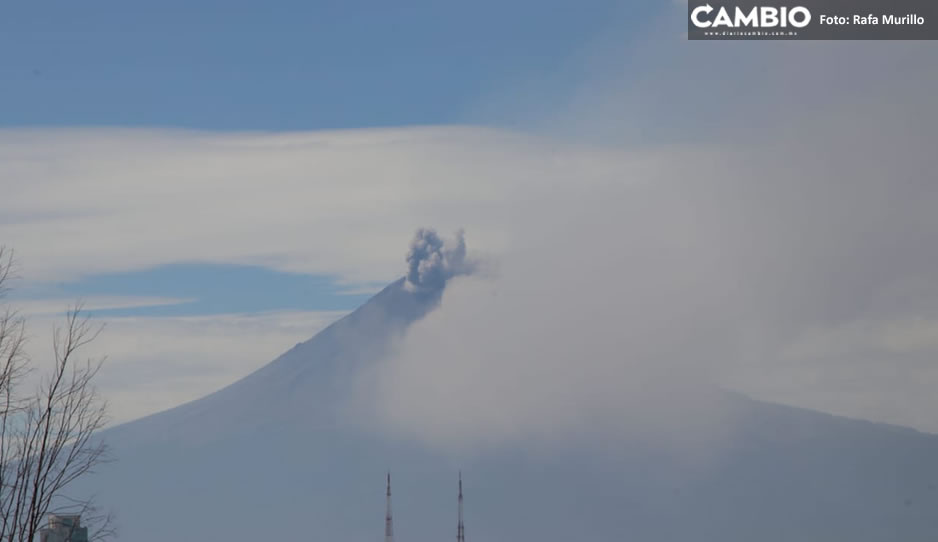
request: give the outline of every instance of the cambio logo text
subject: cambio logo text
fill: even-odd
[[[748,12],[737,6],[732,17],[725,7],[720,7],[718,11],[709,4],[695,8],[691,14],[692,23],[699,28],[739,28],[743,27],[762,28],[784,28],[788,27],[803,28],[809,24],[812,16],[807,7],[799,6],[791,8],[784,7],[753,7]]]

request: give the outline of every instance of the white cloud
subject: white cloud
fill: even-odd
[[[90,359],[107,358],[96,382],[100,392],[109,401],[112,423],[124,422],[201,397],[237,380],[275,358],[296,343],[304,341],[346,313],[332,311],[278,311],[256,314],[227,314],[203,316],[157,317],[120,317],[94,320],[103,325],[100,335],[80,353]],[[50,315],[34,315],[29,320],[30,350],[39,371],[32,377],[39,377],[50,355],[52,326],[61,323],[61,318]]]
[[[938,185],[932,179],[938,160],[919,140],[935,140],[934,129],[890,123],[865,105],[866,120],[849,125],[857,130],[830,140],[828,118],[801,119],[801,136],[734,146],[654,151],[633,155],[608,174],[619,182],[592,185],[579,193],[545,194],[531,200],[509,232],[512,250],[501,257],[495,278],[456,280],[445,294],[441,308],[413,327],[389,362],[363,374],[358,395],[376,427],[389,427],[437,445],[455,448],[557,440],[567,442],[584,432],[600,433],[607,442],[624,431],[650,431],[681,446],[704,439],[726,418],[721,401],[707,392],[709,382],[796,405],[938,432],[937,402],[932,391],[938,383],[938,345],[933,336],[938,309],[938,257],[932,247],[938,236]]]
[[[494,249],[504,247],[504,226],[485,219],[498,210],[522,201],[527,187],[548,185],[585,172],[577,164],[598,153],[558,147],[535,139],[487,129],[464,127],[440,127],[281,134],[224,134],[158,130],[90,129],[0,130],[0,182],[4,195],[0,202],[0,240],[15,248],[26,280],[67,280],[92,273],[137,269],[178,261],[203,261],[260,265],[281,270],[337,274],[344,282],[384,282],[402,275],[402,249],[417,227],[430,224],[445,230],[472,228],[474,243]]]
[[[14,299],[10,302],[21,314],[27,317],[46,315],[60,315],[74,308],[79,304],[83,310],[88,311],[139,308],[176,305],[192,301],[193,299],[138,296],[94,296],[86,298],[77,298]]]

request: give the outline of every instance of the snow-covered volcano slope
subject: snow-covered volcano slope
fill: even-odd
[[[227,434],[261,429],[291,423],[307,427],[330,426],[335,420],[335,412],[329,407],[342,398],[335,395],[338,390],[347,389],[350,380],[358,369],[381,358],[393,339],[403,333],[409,324],[417,320],[439,303],[441,291],[413,292],[406,288],[402,278],[382,290],[361,307],[327,327],[310,340],[298,344],[265,366],[241,380],[205,397],[113,429],[108,434],[108,440],[118,442],[131,441],[136,443],[173,442],[194,443],[213,440]]]
[[[721,399],[733,414],[734,430],[721,439],[720,452],[698,465],[639,441],[623,444],[584,443],[582,449],[477,453],[457,459],[406,440],[392,440],[344,424],[338,410],[353,373],[364,364],[379,363],[393,338],[439,304],[440,293],[412,292],[401,280],[390,285],[362,307],[239,382],[189,404],[112,429],[105,434],[117,460],[82,482],[82,489],[97,493],[102,504],[116,511],[121,539],[135,542],[224,540],[230,542],[290,540],[374,541],[384,535],[384,470],[393,470],[396,539],[414,542],[442,541],[455,536],[455,477],[461,467],[465,478],[467,538],[474,541],[746,541],[934,541],[938,533],[938,436],[758,402],[728,393]]]

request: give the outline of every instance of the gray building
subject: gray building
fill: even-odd
[[[88,534],[87,527],[82,527],[80,521],[80,515],[62,515],[50,514],[48,517],[48,525],[40,530],[40,542],[88,542]]]

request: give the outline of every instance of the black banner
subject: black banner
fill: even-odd
[[[938,0],[799,0],[781,1],[775,0],[757,1],[749,0],[727,1],[688,0],[688,39],[693,40],[938,40]]]

